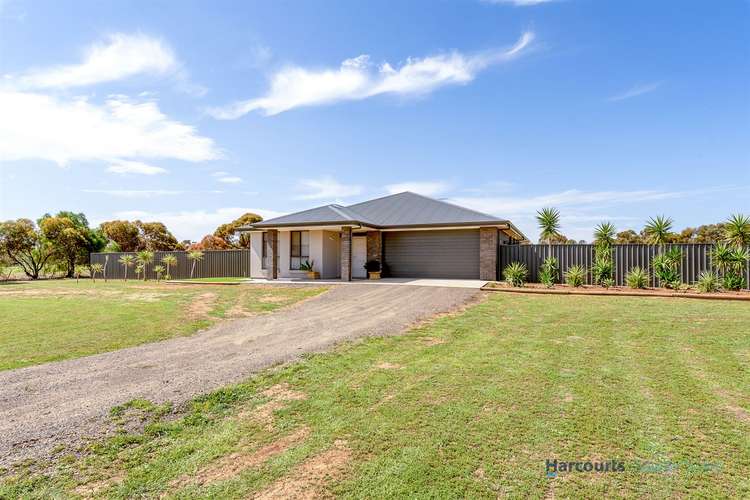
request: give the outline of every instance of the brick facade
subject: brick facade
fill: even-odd
[[[499,236],[497,228],[491,227],[482,227],[480,230],[480,245],[479,252],[480,280],[497,280],[497,257]]]
[[[278,230],[272,229],[267,231],[267,240],[269,247],[267,254],[270,259],[269,278],[272,279],[278,279]]]
[[[341,246],[341,279],[344,281],[351,281],[351,268],[352,234],[352,227],[343,227],[342,229],[340,242]]]
[[[382,233],[379,231],[367,231],[367,261],[376,260],[382,264]]]

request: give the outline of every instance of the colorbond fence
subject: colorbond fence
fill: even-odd
[[[250,250],[241,249],[239,250],[227,250],[205,251],[202,261],[197,261],[193,278],[222,277],[250,277]],[[190,273],[193,263],[187,256],[187,252],[181,251],[154,252],[154,262],[148,265],[147,274],[148,279],[156,279],[156,274],[153,270],[154,266],[162,263],[162,258],[167,255],[174,255],[177,259],[177,265],[170,268],[170,274],[173,279],[185,279],[190,278]],[[105,274],[108,279],[123,279],[125,275],[125,267],[118,261],[122,255],[131,255],[135,257],[137,253],[116,252],[114,253],[91,253],[91,264],[99,263],[105,266]],[[135,278],[135,266],[127,268],[128,278]]]
[[[659,286],[659,280],[654,277],[650,262],[659,252],[660,247],[656,245],[637,244],[613,245],[613,256],[615,268],[615,278],[617,285],[623,286],[626,273],[633,267],[638,266],[649,270],[652,286]],[[537,282],[542,263],[550,254],[549,245],[537,245],[503,245],[499,247],[498,265],[498,280],[502,279],[502,269],[512,262],[517,261],[525,264],[529,271],[528,281]],[[683,258],[679,269],[683,283],[693,284],[703,270],[717,270],[710,259],[714,244],[665,244],[665,248],[679,248],[682,252]],[[552,245],[551,255],[557,258],[562,273],[574,265],[580,265],[589,270],[587,283],[591,283],[590,269],[594,261],[594,244],[574,244],[572,245]],[[746,282],[750,284],[750,264],[745,269]]]

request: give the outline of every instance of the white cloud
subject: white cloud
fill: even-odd
[[[546,3],[550,3],[558,0],[484,0],[489,3],[500,4],[510,4],[516,6],[532,6]]]
[[[197,241],[207,234],[211,234],[220,225],[231,221],[248,212],[254,213],[268,219],[282,215],[283,213],[265,209],[232,207],[228,208],[220,208],[214,211],[206,211],[202,210],[194,211],[165,212],[129,211],[122,211],[114,214],[114,218],[131,220],[136,219],[147,221],[159,221],[165,224],[170,231],[180,240],[187,239]]]
[[[227,176],[223,177],[219,177],[217,180],[222,183],[229,184],[236,184],[241,183],[243,182],[242,178],[235,176]]]
[[[84,189],[83,192],[95,194],[104,194],[108,196],[112,196],[122,198],[150,198],[164,196],[168,196],[184,194],[184,191],[174,190],[137,190],[115,189]]]
[[[637,85],[620,94],[613,96],[608,99],[610,101],[619,101],[635,97],[655,91],[657,89],[661,86],[662,82],[651,82],[653,83],[643,84]]]
[[[163,168],[136,161],[132,161],[118,160],[107,168],[107,171],[119,174],[130,174],[153,175],[165,173],[168,171]]]
[[[42,159],[55,162],[62,166],[72,161],[105,160],[135,158],[170,158],[196,162],[217,159],[222,156],[212,139],[199,135],[194,127],[173,120],[164,115],[153,101],[134,101],[122,96],[111,96],[100,106],[84,98],[65,100],[42,94],[0,90],[0,161]]]
[[[401,193],[399,192],[409,191],[427,196],[434,196],[446,192],[450,187],[450,185],[444,182],[438,181],[425,181],[421,182],[408,182],[393,184],[385,186],[386,191],[390,194]]]
[[[270,88],[265,96],[235,103],[228,106],[207,110],[216,119],[236,119],[252,111],[258,110],[266,115],[274,115],[297,107],[328,104],[348,100],[359,100],[382,94],[417,95],[429,93],[439,87],[452,84],[465,84],[473,80],[480,71],[492,65],[513,59],[522,53],[531,43],[534,37],[533,33],[525,32],[512,48],[501,50],[494,50],[466,56],[456,51],[450,53],[422,58],[410,58],[396,70],[389,63],[384,63],[375,70],[367,55],[345,60],[338,69],[312,70],[300,67],[290,66],[272,76]]]
[[[146,73],[162,75],[178,71],[180,66],[171,48],[160,39],[141,34],[119,34],[110,35],[105,42],[95,44],[86,49],[83,59],[80,63],[32,70],[10,81],[25,88],[65,88],[90,85],[118,80],[132,76]]]
[[[299,193],[295,199],[304,200],[320,200],[325,199],[331,201],[358,195],[363,192],[362,186],[356,185],[348,185],[342,184],[330,176],[326,176],[318,179],[313,179],[303,180],[298,183],[296,188]]]

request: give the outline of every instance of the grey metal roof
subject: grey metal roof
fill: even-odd
[[[271,219],[250,225],[246,228],[259,228],[283,226],[339,224],[348,223],[364,225],[376,228],[434,226],[490,224],[510,224],[509,221],[476,211],[407,191],[344,207],[340,205],[327,205]]]

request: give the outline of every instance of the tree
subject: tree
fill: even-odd
[[[202,251],[196,250],[192,250],[187,253],[187,258],[192,261],[191,271],[190,276],[191,280],[193,278],[195,269],[197,262],[202,260],[204,255]]]
[[[99,230],[90,228],[87,220],[84,214],[67,211],[61,211],[54,216],[46,214],[38,220],[38,225],[43,235],[55,251],[51,259],[63,269],[67,277],[73,277],[75,265],[88,263],[90,253],[101,251],[105,246],[107,242],[105,235]]]
[[[165,271],[165,267],[162,265],[155,265],[153,269],[157,276],[157,282],[160,281],[162,275]]]
[[[724,240],[731,245],[739,247],[750,245],[750,217],[739,214],[733,214],[726,222],[724,226],[725,231]]]
[[[143,276],[143,280],[146,281],[147,277],[147,270],[148,264],[152,263],[154,259],[154,253],[147,250],[143,250],[137,253],[136,259],[139,264],[142,268]]]
[[[220,225],[212,235],[222,239],[232,247],[248,247],[250,242],[248,233],[239,232],[239,228],[251,224],[262,221],[262,217],[253,213],[246,213],[229,223]]]
[[[98,274],[102,274],[104,270],[104,269],[103,265],[99,263],[95,263],[90,265],[90,269],[92,281],[95,282],[97,273]]]
[[[103,222],[100,227],[105,236],[116,244],[122,252],[135,252],[142,249],[142,241],[139,228],[134,223],[124,220],[115,220],[113,221]]]
[[[662,215],[657,216],[649,219],[644,228],[645,234],[648,238],[649,243],[662,246],[669,242],[670,235],[672,228],[673,220]]]
[[[611,222],[603,222],[595,227],[594,234],[594,254],[595,252],[594,262],[591,271],[594,283],[599,284],[606,284],[614,277],[614,262],[612,252],[612,246],[615,240],[616,228]]]
[[[128,278],[128,268],[133,266],[135,262],[135,257],[132,255],[126,254],[119,257],[119,262],[124,268],[124,278],[126,282]]]
[[[169,280],[171,277],[170,273],[170,269],[177,266],[177,257],[171,254],[167,254],[162,259],[162,263],[166,266],[166,270],[165,279]]]
[[[0,224],[0,250],[14,263],[19,266],[30,279],[38,279],[41,271],[54,254],[54,249],[39,231],[30,219],[18,219]]]
[[[536,217],[540,231],[540,239],[548,242],[550,256],[551,254],[552,238],[560,236],[560,216],[559,211],[553,208],[543,208],[542,210],[538,211]]]
[[[206,235],[197,243],[190,246],[190,250],[222,250],[231,248],[231,245],[221,238],[214,235]]]
[[[616,234],[615,243],[618,244],[641,244],[645,242],[642,237],[632,229],[628,229],[620,232]]]
[[[594,243],[609,246],[613,245],[615,242],[616,227],[610,222],[602,222],[595,227],[594,234]]]
[[[175,237],[166,227],[163,223],[157,222],[143,222],[137,220],[133,223],[139,228],[141,237],[143,242],[143,249],[151,251],[162,251],[183,250]]]

